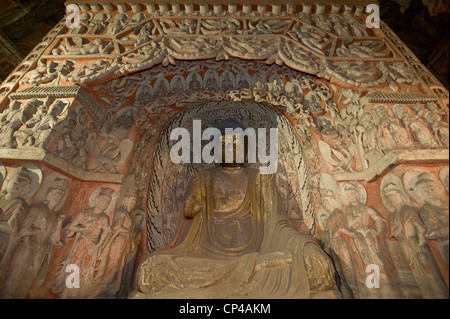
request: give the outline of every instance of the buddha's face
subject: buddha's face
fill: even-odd
[[[395,191],[391,191],[386,194],[386,197],[391,205],[397,210],[399,210],[405,203],[404,199],[403,198],[399,192]]]
[[[243,166],[244,162],[246,162],[248,153],[247,148],[247,144],[245,143],[244,136],[240,138],[233,134],[224,134],[221,136],[222,146],[222,159],[221,166]],[[232,145],[232,148],[226,146],[228,145]],[[240,154],[243,150],[244,154]],[[240,144],[243,143],[243,145]]]
[[[137,200],[136,197],[132,196],[127,196],[124,198],[124,202],[123,204],[126,209],[130,212],[131,211],[135,208]]]
[[[362,116],[361,121],[362,125],[366,128],[369,128],[373,126],[374,124],[373,118],[369,113],[365,113],[363,117]]]
[[[14,198],[21,197],[25,192],[30,184],[30,181],[26,178],[21,176],[15,175],[10,179],[6,190],[8,194]]]
[[[326,229],[327,225],[327,221],[329,216],[328,214],[321,214],[319,217],[319,222],[322,229]]]
[[[60,203],[64,196],[64,192],[62,190],[58,189],[50,189],[47,194],[45,198],[45,203],[46,201],[47,205],[51,210],[59,204],[61,204]]]
[[[360,202],[360,195],[358,191],[356,189],[352,188],[344,189],[345,195],[347,199],[350,204],[356,204]]]
[[[388,112],[386,108],[380,106],[380,107],[377,108],[377,110],[381,117],[387,117],[389,116]]]
[[[330,212],[331,212],[335,209],[338,208],[338,203],[336,198],[333,192],[329,190],[323,190],[322,192],[321,190],[322,200],[322,204],[324,208]]]
[[[437,206],[441,206],[442,204],[442,195],[440,187],[434,182],[430,180],[426,180],[417,185],[417,190],[425,202],[431,205]]]
[[[100,211],[104,211],[109,206],[111,199],[110,197],[102,194],[98,196],[96,201],[95,204],[95,208]]]

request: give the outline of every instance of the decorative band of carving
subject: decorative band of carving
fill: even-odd
[[[90,172],[76,166],[60,157],[59,157],[41,149],[32,149],[28,150],[24,149],[0,149],[0,159],[4,160],[12,159],[16,161],[38,161],[46,164],[64,172],[69,175],[77,179],[84,181],[91,181],[113,183],[121,183],[123,178],[123,174],[106,173]]]
[[[44,98],[48,97],[59,98],[65,98],[76,97],[83,88],[77,85],[60,85],[56,86],[35,86],[29,87],[23,90],[16,92],[10,94],[10,100],[18,100],[36,98]]]
[[[449,159],[449,150],[424,149],[422,150],[400,150],[392,151],[383,156],[382,158],[365,170],[358,172],[339,173],[332,175],[336,181],[342,181],[359,180],[370,181],[382,175],[385,171],[405,162],[413,162],[415,163],[420,162],[424,163],[429,162],[444,162],[448,163]]]
[[[144,2],[136,1],[125,3],[120,0],[112,0],[99,3],[86,3],[86,0],[75,0],[70,2],[79,5],[82,12],[90,11],[97,12],[102,11],[111,12],[117,9],[121,14],[130,11],[136,13],[145,11],[151,14],[157,14],[174,16],[196,15],[200,14],[217,15],[239,14],[242,15],[280,15],[295,14],[300,12],[311,13],[327,13],[342,10],[347,13],[352,11],[361,14],[365,6],[376,3],[378,1],[370,0],[364,0],[342,1],[338,0],[328,1],[322,1],[308,0],[298,3],[287,1],[284,3],[268,1],[235,1],[224,6],[219,2],[179,0],[175,2],[157,1],[148,1]]]
[[[78,98],[81,104],[86,107],[86,111],[96,120],[102,123],[106,122],[110,118],[110,114],[105,110],[97,105],[91,97],[85,90],[85,89],[77,85],[59,85],[55,86],[33,86],[17,92],[10,94],[10,100],[22,100],[34,98],[45,98],[49,97],[58,98]]]
[[[379,92],[375,92],[367,95],[368,101],[372,103],[402,103],[406,104],[421,103],[436,102],[437,100],[436,96],[427,95],[412,93],[393,93]]]

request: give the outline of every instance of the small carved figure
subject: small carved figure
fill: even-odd
[[[176,94],[181,93],[185,91],[183,80],[185,79],[180,76],[179,75],[176,79],[174,84],[171,90],[171,94],[172,93]]]
[[[348,57],[363,58],[361,59],[368,58],[379,58],[388,57],[392,55],[392,53],[386,46],[385,42],[369,41],[359,41],[351,43],[347,46],[346,45],[347,41],[344,41],[341,46],[336,49],[336,54],[339,56]]]
[[[88,26],[87,34],[101,34],[103,31],[107,26],[107,21],[110,17],[109,14],[105,13],[98,13],[90,23]]]
[[[345,21],[340,15],[336,14],[331,14],[329,17],[335,30],[336,34],[345,38],[349,38],[353,35],[352,34],[351,30],[348,25]]]
[[[134,28],[138,26],[140,23],[146,19],[146,15],[143,13],[136,13],[128,22],[124,24],[124,29]]]
[[[19,112],[10,112],[7,117],[5,121],[5,125],[0,128],[0,146],[10,148],[16,148],[18,144],[15,137],[15,133],[19,130],[21,126],[27,122],[35,113],[38,107],[41,103],[38,99],[32,98],[24,104],[21,108]]]
[[[418,103],[411,106],[411,107],[419,116],[423,118],[426,123],[430,126],[436,141],[438,141],[441,146],[447,149],[449,148],[449,126],[439,110],[437,108],[434,103],[427,103],[425,107]]]
[[[352,30],[354,35],[357,37],[367,37],[369,36],[366,25],[362,23],[362,22],[359,18],[352,14],[344,14],[344,18]]]
[[[53,81],[57,76],[57,67],[59,63],[54,61],[48,61],[44,58],[41,58],[37,67],[37,68],[27,73],[23,80],[21,80],[21,83],[38,84],[47,83]]]
[[[4,127],[10,123],[13,118],[15,118],[15,115],[20,112],[21,103],[17,100],[13,100],[8,106],[8,107],[2,114],[0,118],[0,132],[2,132]]]
[[[100,60],[90,63],[83,65],[79,68],[74,71],[73,75],[74,76],[69,79],[72,81],[77,81],[83,79],[89,78],[96,75],[110,66],[111,64],[108,60],[102,59],[100,59]]]
[[[224,35],[233,35],[238,34],[242,31],[239,30],[241,27],[240,21],[232,18],[225,18],[221,20],[201,20],[201,26],[200,31],[201,29],[202,34],[213,35],[221,34]]]
[[[147,85],[143,85],[138,92],[136,98],[136,105],[141,106],[142,106],[148,103],[152,100],[151,88]]]
[[[155,91],[155,95],[159,95],[163,96],[167,94],[169,92],[168,83],[166,79],[162,78],[156,86]]]
[[[234,90],[234,84],[232,80],[230,78],[230,73],[227,71],[225,71],[223,75],[223,77],[221,85],[222,89],[227,90]]]
[[[401,126],[400,122],[394,115],[391,110],[389,110],[383,105],[379,105],[375,107],[375,110],[380,119],[379,125],[383,135],[384,139],[381,140],[383,148],[383,151],[387,151],[395,149],[410,149],[414,147],[414,145],[406,129]]]
[[[330,120],[320,116],[318,119],[318,126],[319,130],[328,141],[319,141],[319,149],[325,161],[334,167],[333,172],[344,171],[353,171],[352,167],[354,162],[355,152],[356,151],[355,146],[348,133],[343,126],[338,126],[340,129],[336,129]]]
[[[30,289],[37,290],[43,285],[51,257],[52,246],[59,247],[65,243],[61,239],[61,231],[62,223],[66,215],[60,214],[56,211],[61,205],[68,191],[68,179],[55,178],[47,191],[43,201],[30,206],[29,211],[22,224],[18,235],[21,239],[16,249],[7,274],[4,286],[0,293],[0,296],[8,298],[25,298]]]
[[[379,126],[375,124],[373,116],[369,112],[365,112],[361,115],[360,124],[355,128],[359,133],[358,139],[364,150],[364,158],[369,162],[369,166],[374,163],[378,160],[383,156],[381,140],[383,138],[382,133]]]
[[[418,176],[418,179],[415,184],[418,193],[425,202],[420,211],[420,215],[427,229],[424,233],[425,238],[436,241],[441,256],[448,270],[449,264],[449,213],[448,202],[444,200],[443,191],[443,187],[436,181],[430,178],[428,174],[423,173]]]
[[[44,143],[46,142],[54,127],[61,121],[58,116],[62,114],[68,105],[68,103],[60,100],[57,100],[49,106],[47,112],[46,110],[47,106],[45,104],[40,107],[34,117],[25,123],[26,128],[32,128],[18,131],[14,134],[16,138],[22,142],[19,146],[26,146],[24,145],[39,147],[44,147]]]
[[[192,77],[189,83],[189,89],[192,90],[197,90],[201,89],[201,83],[199,81],[199,77],[197,73],[192,73]]]
[[[89,27],[89,23],[92,17],[92,14],[88,12],[85,12],[80,15],[79,27],[77,28],[70,28],[72,29],[68,32],[71,34],[85,34]]]
[[[417,85],[420,81],[414,73],[408,66],[408,65],[402,62],[395,62],[391,64],[389,64],[389,74],[392,79],[398,83],[404,83],[413,85]]]
[[[316,30],[309,26],[300,26],[298,29],[294,29],[288,32],[294,39],[299,40],[306,46],[314,52],[318,54],[322,55],[328,51],[326,50],[330,47],[333,40],[327,37],[327,35],[323,32]]]
[[[28,205],[23,197],[28,190],[32,182],[30,170],[24,167],[19,167],[12,171],[8,176],[9,179],[3,189],[3,191],[0,195],[0,287],[3,287],[3,284],[5,273],[9,265],[15,249],[20,239],[19,233],[23,222],[28,211]]]
[[[328,32],[334,32],[332,24],[326,16],[322,14],[316,14],[312,16],[314,17],[313,18],[316,26],[321,29]]]
[[[213,91],[218,89],[218,82],[216,78],[214,73],[213,72],[209,72],[206,82],[205,88],[208,90],[209,90]]]
[[[354,182],[346,182],[340,186],[345,208],[344,212],[347,226],[347,229],[341,229],[342,235],[347,237],[351,246],[351,254],[357,270],[355,273],[358,278],[358,289],[360,298],[366,298],[373,297],[377,298],[386,297],[396,297],[398,292],[392,285],[392,281],[389,277],[382,255],[381,247],[386,245],[385,241],[386,227],[386,220],[373,208],[365,204],[367,194],[364,188],[361,184]],[[383,287],[379,289],[370,289],[366,286],[365,279],[366,275],[365,270],[368,264],[375,264],[379,267],[380,273],[380,280],[383,284]]]
[[[164,33],[173,35],[194,34],[196,30],[196,26],[197,24],[196,20],[192,19],[185,19],[183,20],[172,21],[170,20],[162,20],[161,23]]]
[[[308,92],[310,93],[306,94],[304,102],[305,109],[311,112],[312,113],[319,113],[323,112],[323,110],[321,106],[317,96],[312,92]]]
[[[424,234],[426,230],[417,210],[409,205],[409,198],[406,193],[402,188],[401,180],[392,175],[388,175],[382,180],[381,191],[381,196],[385,205],[392,213],[388,218],[389,226],[388,239],[393,239],[397,240],[401,253],[413,276],[415,283],[421,292],[418,297],[429,298],[444,298],[449,296],[445,284],[440,275],[430,250],[425,241]],[[406,283],[409,287],[412,283]],[[411,288],[407,290],[411,291]]]
[[[76,45],[72,45],[68,42],[67,45],[61,44],[59,48],[55,49],[54,54],[59,55],[61,51],[64,55],[78,55],[101,54],[107,54],[111,53],[114,49],[112,42],[107,42],[102,39],[94,39],[93,41],[85,44]]]
[[[108,187],[101,187],[98,191],[97,196],[94,198],[93,207],[88,208],[80,211],[65,228],[67,238],[75,236],[72,248],[69,254],[62,263],[63,267],[60,272],[57,284],[53,288],[53,292],[58,294],[62,298],[94,298],[98,296],[104,283],[103,278],[106,270],[105,268],[106,262],[101,258],[106,258],[102,251],[109,248],[104,246],[107,238],[111,231],[109,216],[104,213],[110,204],[115,191]],[[80,270],[80,289],[70,289],[65,286],[65,267],[69,264],[76,264]]]
[[[439,146],[431,134],[428,128],[417,115],[412,114],[406,106],[402,104],[398,104],[393,107],[394,112],[397,116],[402,122],[410,131],[418,142],[425,148],[438,148]]]
[[[108,29],[106,33],[108,35],[114,35],[118,33],[123,30],[124,26],[126,23],[128,19],[128,16],[125,14],[121,13],[117,15],[116,15],[111,23],[109,24]]]
[[[103,252],[108,256],[101,260],[106,260],[105,268],[107,267],[103,280],[105,284],[104,291],[104,296],[114,298],[121,288],[124,290],[123,293],[130,290],[131,286],[131,275],[133,264],[130,264],[134,259],[137,247],[140,241],[140,237],[139,227],[141,227],[142,215],[143,211],[136,209],[137,192],[134,190],[130,190],[125,193],[122,205],[116,210],[112,224],[110,234],[104,245],[108,250]]]

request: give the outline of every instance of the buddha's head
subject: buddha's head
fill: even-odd
[[[248,149],[247,140],[246,136],[242,133],[233,133],[226,134],[228,133],[222,133],[221,137],[222,153],[222,159],[220,164],[224,167],[242,167],[248,160]]]
[[[393,183],[389,183],[382,190],[385,195],[387,200],[394,208],[395,209],[399,211],[406,203],[405,199],[404,199],[403,195],[397,186]]]
[[[361,196],[360,191],[356,185],[350,182],[346,182],[343,186],[343,193],[349,203],[354,205],[356,204],[360,204],[361,202]]]
[[[102,187],[95,202],[95,209],[98,211],[102,212],[106,210],[110,203],[112,199],[113,193],[114,195],[114,190],[108,187]]]
[[[340,206],[335,194],[332,190],[326,189],[320,189],[320,193],[322,202],[322,204],[327,211],[332,212]]]
[[[442,193],[440,185],[435,181],[429,177],[426,173],[421,173],[419,177],[416,183],[415,182],[415,187],[417,191],[424,201],[428,204],[436,206],[441,206],[443,203]]]
[[[221,162],[220,164],[224,167],[242,167],[244,163],[248,162],[248,141],[247,136],[243,133],[245,129],[241,123],[237,120],[232,118],[228,118],[221,121],[218,126],[221,133],[221,141],[222,151]],[[233,130],[229,133],[228,130]]]
[[[137,199],[137,191],[133,189],[128,191],[127,192],[123,200],[123,205],[129,213],[131,211],[136,207]]]
[[[31,176],[31,171],[24,167],[19,168],[14,170],[11,174],[10,180],[8,182],[5,188],[5,192],[10,196],[8,197],[15,198],[22,197],[27,190],[30,185],[32,181]]]
[[[68,188],[68,182],[66,179],[56,178],[52,183],[50,188],[48,190],[44,199],[44,203],[46,203],[50,210],[52,210],[60,204],[64,198],[67,190]]]

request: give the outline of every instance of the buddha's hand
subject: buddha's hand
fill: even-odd
[[[314,291],[322,291],[331,290],[336,288],[334,277],[334,269],[331,262],[329,258],[317,245],[311,244],[306,244],[304,251],[304,256],[305,266],[311,290]]]
[[[258,271],[269,268],[282,266],[293,263],[292,254],[288,253],[280,252],[274,252],[265,254],[259,256],[256,263],[255,270]]]

